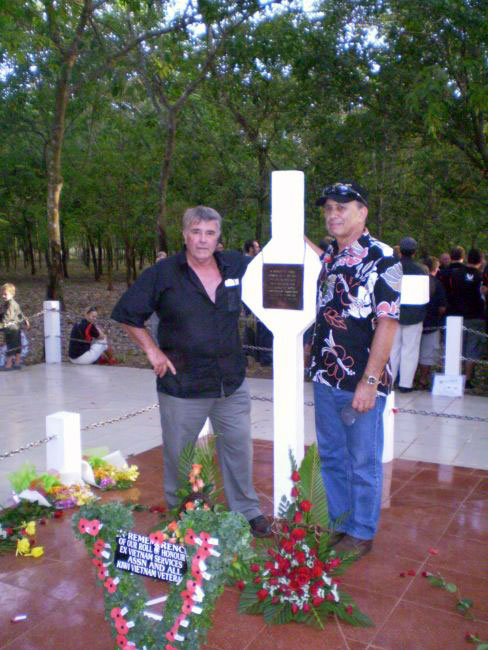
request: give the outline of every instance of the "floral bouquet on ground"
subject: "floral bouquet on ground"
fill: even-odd
[[[43,556],[44,550],[42,546],[36,546],[34,536],[36,532],[36,523],[34,520],[28,521],[22,521],[19,526],[9,511],[2,511],[0,514],[0,555],[15,551],[15,555],[27,556],[37,558]]]
[[[323,627],[330,614],[335,614],[341,619],[354,625],[372,626],[370,619],[357,608],[350,597],[339,588],[340,581],[339,577],[354,560],[354,555],[341,556],[328,546],[329,536],[327,503],[320,470],[320,463],[316,445],[312,445],[308,450],[299,470],[291,457],[293,489],[291,502],[283,496],[279,511],[280,519],[275,523],[276,533],[274,540],[259,540],[259,554],[250,567],[251,573],[247,583],[241,581],[238,586],[242,589],[239,611],[249,613],[262,613],[267,624],[297,622]]]
[[[110,454],[104,455],[97,453],[89,454],[82,464],[82,475],[84,480],[88,483],[102,490],[123,489],[127,489],[133,486],[139,475],[139,471],[136,465],[129,466],[119,450]]]
[[[115,502],[101,505],[89,504],[73,517],[73,528],[76,537],[83,540],[96,568],[98,582],[104,593],[106,617],[111,626],[116,645],[120,648],[145,648],[149,650],[198,650],[205,639],[217,601],[229,581],[234,582],[254,555],[251,545],[252,539],[248,522],[241,514],[226,511],[222,505],[212,506],[209,495],[214,493],[214,483],[206,483],[210,476],[215,476],[213,449],[212,444],[203,450],[186,448],[180,459],[181,495],[182,502],[169,519],[148,536],[155,548],[166,543],[174,543],[176,550],[185,547],[187,556],[186,569],[181,582],[161,585],[165,592],[161,597],[150,599],[140,576],[123,571],[115,566],[116,539],[119,532],[134,529],[131,511],[138,508]],[[159,606],[164,600],[164,610]]]
[[[52,507],[59,509],[71,508],[84,505],[94,499],[95,497],[89,488],[82,484],[64,485],[56,473],[38,473],[34,465],[26,463],[21,469],[9,475],[9,479],[13,489],[15,501],[26,500],[38,504],[47,508]]]

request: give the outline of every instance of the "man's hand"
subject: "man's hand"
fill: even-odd
[[[139,328],[123,324],[124,329],[132,340],[144,351],[153,368],[156,375],[161,378],[165,375],[168,370],[174,375],[176,375],[176,369],[170,360],[160,349],[155,343],[147,330],[143,328]]]
[[[165,375],[168,370],[174,375],[176,375],[176,371],[174,366],[168,357],[158,348],[154,347],[147,351],[147,356],[153,368],[156,375],[161,378]]]
[[[374,407],[377,393],[377,386],[368,384],[362,380],[357,385],[352,403],[352,407],[359,413],[365,413],[369,411]]]

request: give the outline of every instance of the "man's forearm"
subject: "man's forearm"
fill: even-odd
[[[160,350],[149,333],[145,328],[140,328],[123,324],[122,325],[123,328],[132,340],[147,354],[153,349]]]
[[[389,358],[395,334],[399,325],[398,321],[387,317],[383,317],[378,320],[370,351],[368,360],[365,371],[365,375],[371,375],[379,378]]]

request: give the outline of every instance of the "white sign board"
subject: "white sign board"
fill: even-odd
[[[447,375],[435,373],[432,391],[432,395],[444,396],[460,397],[464,395],[465,375]]]

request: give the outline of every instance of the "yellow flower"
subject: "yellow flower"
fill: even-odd
[[[37,547],[33,547],[31,552],[30,555],[31,556],[35,558],[41,557],[44,553],[44,548],[41,546],[35,546]]]
[[[25,526],[25,530],[28,535],[35,535],[36,531],[36,525],[35,521],[31,521],[26,525]]]
[[[21,539],[17,541],[16,555],[25,555],[29,553],[30,549],[30,543],[28,539],[26,538],[21,538]]]
[[[132,465],[128,468],[127,473],[127,479],[131,481],[135,481],[138,477],[139,475],[139,471],[137,466],[136,465]]]

